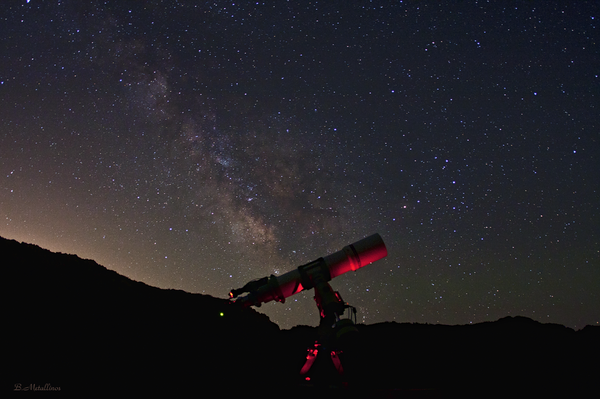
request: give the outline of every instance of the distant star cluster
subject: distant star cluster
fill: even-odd
[[[130,278],[155,286],[222,297],[253,279],[286,272],[376,232],[383,236],[389,256],[356,272],[337,277],[330,285],[358,310],[358,321],[369,324],[387,321],[453,324],[468,324],[519,315],[578,329],[600,323],[600,55],[598,24],[600,4],[593,1],[299,1],[258,2],[206,1],[27,0],[6,2],[0,22],[0,236],[91,259]],[[310,291],[258,308],[284,329],[300,324],[318,325],[319,316]]]

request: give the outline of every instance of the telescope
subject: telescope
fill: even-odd
[[[244,307],[253,306],[259,307],[263,304],[274,300],[283,303],[285,299],[299,292],[311,289],[316,286],[321,286],[333,279],[347,272],[357,270],[387,256],[387,249],[380,235],[377,233],[344,247],[342,250],[308,263],[280,276],[272,275],[251,281],[241,288],[231,290],[229,295],[232,300],[245,292],[249,294],[234,300],[235,303]]]
[[[305,377],[305,381],[310,381],[309,372],[319,353],[329,354],[338,374],[343,377],[344,371],[341,362],[342,348],[346,347],[346,343],[359,331],[355,328],[356,314],[356,309],[343,301],[339,292],[333,290],[328,282],[334,278],[350,271],[355,271],[380,259],[387,256],[387,249],[379,234],[374,234],[352,244],[345,246],[342,250],[308,263],[278,277],[274,275],[251,281],[241,288],[231,290],[229,294],[234,303],[244,307],[259,306],[273,300],[284,303],[285,299],[299,292],[314,288],[316,304],[320,312],[319,337],[312,348],[308,349],[305,363],[300,371],[300,375]],[[342,319],[343,313],[350,308],[354,312],[354,323],[351,314],[349,319]],[[248,294],[237,298],[242,294]]]

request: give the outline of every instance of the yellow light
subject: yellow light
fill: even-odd
[[[220,312],[220,316],[224,316],[224,313],[222,312]]]

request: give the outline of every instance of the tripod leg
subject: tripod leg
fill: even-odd
[[[339,351],[331,351],[331,358],[335,367],[340,375],[343,375],[343,368],[339,357],[338,354]]]
[[[317,344],[315,344],[315,347],[308,349],[308,353],[306,359],[307,359],[305,363],[300,372],[300,375],[304,375],[309,371],[313,364],[316,358],[318,353]]]

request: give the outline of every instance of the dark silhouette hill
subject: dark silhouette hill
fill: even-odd
[[[171,392],[204,392],[217,388],[226,390],[267,380],[264,372],[276,377],[277,370],[271,363],[280,356],[273,345],[280,328],[263,315],[251,309],[241,309],[225,300],[203,295],[155,288],[129,279],[90,260],[84,260],[72,255],[51,252],[32,245],[0,238],[0,249],[4,290],[6,296],[4,321],[8,321],[9,336],[8,341],[10,373],[9,389],[14,389],[14,384],[43,386],[46,382],[65,391],[86,395],[101,391],[110,392],[115,391],[137,393],[162,389]]]
[[[4,360],[10,371],[3,387],[9,391],[29,389],[49,390],[60,388],[60,392],[86,396],[102,393],[114,396],[153,394],[203,396],[210,392],[226,396],[253,395],[260,391],[265,396],[298,397],[323,393],[329,396],[343,388],[327,356],[319,356],[313,367],[310,383],[299,378],[298,373],[306,358],[306,351],[317,338],[317,328],[305,326],[282,330],[265,316],[252,309],[242,309],[223,299],[176,290],[164,290],[131,280],[94,262],[0,237],[0,260],[5,298],[5,324],[9,331]],[[496,392],[542,396],[562,392],[572,393],[596,389],[600,369],[600,328],[590,326],[578,331],[557,324],[543,324],[524,317],[507,317],[497,321],[461,326],[397,323],[393,322],[357,326],[359,332],[346,339],[342,356],[347,386],[343,394],[370,397],[439,397],[457,393],[470,396],[488,396]]]

